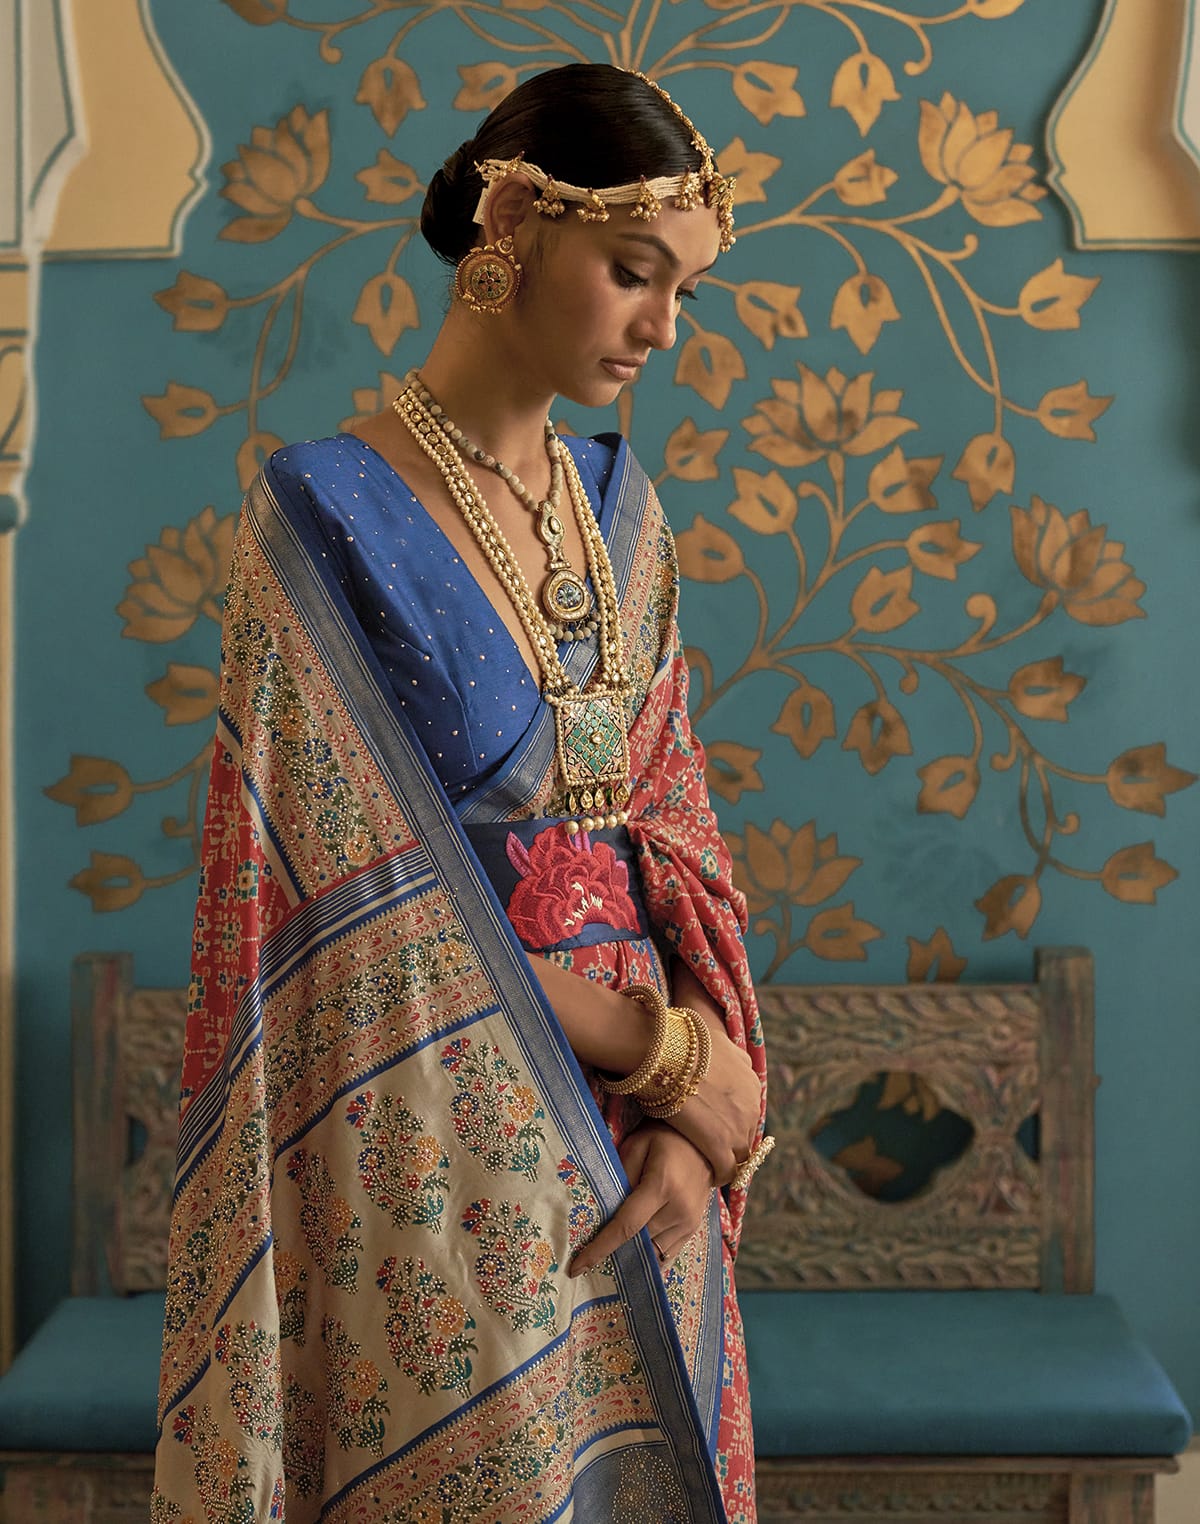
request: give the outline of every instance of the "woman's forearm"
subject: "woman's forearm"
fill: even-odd
[[[629,1075],[641,1064],[649,1049],[653,1028],[652,1017],[642,1004],[596,981],[583,978],[546,959],[535,957],[530,960],[534,971],[574,1053],[581,1063],[619,1075]]]

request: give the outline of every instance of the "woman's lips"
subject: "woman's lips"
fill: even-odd
[[[641,368],[641,363],[619,359],[606,358],[601,361],[602,366],[615,378],[622,381],[629,381],[636,380]]]

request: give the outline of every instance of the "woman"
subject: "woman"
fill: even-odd
[[[553,398],[607,405],[673,337],[677,307],[732,238],[731,193],[694,125],[644,76],[590,64],[553,71],[520,85],[432,180],[421,225],[435,252],[456,266],[455,299],[426,360],[390,408],[351,433],[278,451],[246,498],[225,614],[221,712],[206,823],[170,1263],[154,1520],[427,1521],[753,1521],[753,1460],[743,1348],[730,1272],[746,1184],[762,1157],[762,1049],[741,936],[745,914],[703,785],[703,755],[688,726],[672,544],[651,486],[619,438],[560,441],[547,421]]]

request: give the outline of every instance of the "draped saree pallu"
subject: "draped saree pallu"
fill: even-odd
[[[741,939],[744,912],[703,788],[703,755],[686,722],[686,674],[675,631],[673,549],[650,484],[622,445],[608,503],[632,681],[634,796],[628,830],[568,837],[561,823],[538,817],[554,786],[553,725],[538,701],[526,735],[487,784],[451,802],[329,556],[329,530],[294,477],[269,464],[248,494],[239,528],[224,624],[221,696],[195,933],[160,1399],[153,1523],[539,1524],[543,1521],[715,1524],[755,1518],[743,1344],[730,1275],[743,1196],[713,1192],[708,1220],[664,1277],[645,1231],[587,1276],[567,1277],[569,1258],[618,1207],[628,1187],[615,1148],[632,1102],[597,1102],[531,972],[530,955],[546,955],[594,979],[662,978],[670,954],[694,967],[761,1068],[761,1044]]]

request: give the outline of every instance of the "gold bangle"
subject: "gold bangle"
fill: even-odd
[[[659,1096],[646,1096],[642,1101],[644,1114],[654,1119],[667,1119],[677,1113],[698,1090],[709,1069],[712,1050],[712,1037],[707,1025],[697,1011],[688,1007],[672,1007],[672,1014],[686,1021],[689,1034],[689,1040],[687,1060],[669,1090]]]
[[[775,1146],[775,1137],[768,1135],[763,1137],[745,1161],[740,1165],[729,1183],[729,1188],[735,1190],[746,1190],[750,1180]]]
[[[624,1079],[610,1080],[598,1075],[598,1084],[606,1093],[618,1095],[633,1095],[651,1080],[661,1065],[671,1030],[668,1004],[658,990],[648,985],[630,985],[620,992],[635,1000],[652,1014],[655,1023],[648,1052],[640,1065]]]

